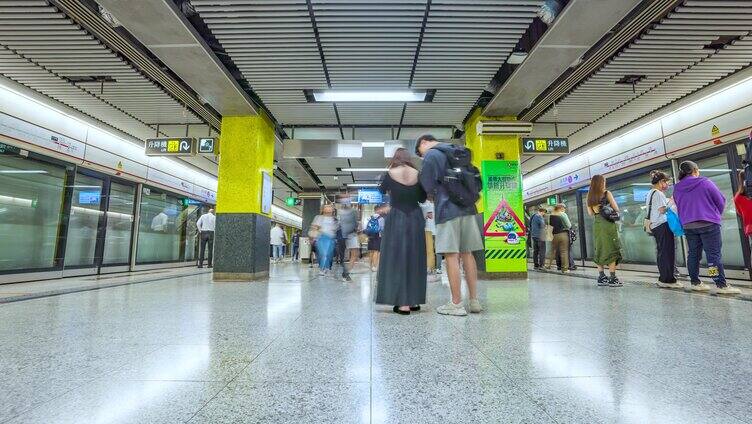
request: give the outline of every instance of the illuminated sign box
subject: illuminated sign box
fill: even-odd
[[[196,140],[193,138],[156,138],[154,139],[147,139],[145,145],[145,154],[148,156],[194,156],[196,153]]]
[[[521,140],[522,154],[527,155],[565,155],[570,153],[570,150],[568,138],[559,137],[551,138],[522,137]]]

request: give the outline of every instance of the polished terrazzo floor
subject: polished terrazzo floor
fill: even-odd
[[[207,274],[24,301],[0,305],[0,422],[25,423],[486,423],[752,423],[752,302],[671,292],[630,284],[621,289],[596,287],[589,280],[531,272],[529,281],[483,283],[481,292],[487,313],[466,317],[442,317],[431,310],[446,300],[447,288],[441,283],[429,284],[429,308],[405,318],[372,303],[373,276],[362,267],[351,284],[316,276],[306,266],[274,265],[270,283],[211,283]]]

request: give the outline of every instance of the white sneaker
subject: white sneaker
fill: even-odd
[[[451,301],[446,304],[441,306],[436,309],[437,313],[444,315],[461,316],[466,316],[467,312],[462,304],[455,304]]]
[[[371,271],[374,272],[378,271],[377,270],[377,267],[371,267]]]
[[[440,277],[434,274],[429,274],[427,278],[427,281],[430,283],[434,283],[440,281]]]
[[[731,286],[727,284],[725,287],[721,288],[716,288],[714,291],[715,294],[736,295],[741,293],[740,289]]]
[[[656,281],[656,286],[660,288],[675,289],[684,289],[684,285],[683,284],[678,282],[670,283],[665,283],[658,281],[657,283]]]
[[[483,308],[479,300],[475,299],[470,299],[468,303],[468,308],[470,313],[478,313],[483,312]]]
[[[691,285],[691,290],[694,291],[703,292],[707,292],[711,289],[708,285],[703,282],[700,283]]]
[[[318,275],[320,276],[324,276],[326,275],[326,271],[324,270],[319,270]]]

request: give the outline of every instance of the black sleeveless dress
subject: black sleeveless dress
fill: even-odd
[[[425,221],[419,203],[425,202],[426,194],[419,182],[414,185],[405,185],[393,180],[387,172],[382,180],[380,191],[389,194],[391,209],[385,218],[385,223],[381,244],[376,296],[376,303],[381,304],[402,306],[424,304],[426,299],[426,281],[427,277],[426,256]]]

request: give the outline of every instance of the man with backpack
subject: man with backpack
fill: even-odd
[[[373,272],[377,271],[379,262],[381,235],[384,228],[383,205],[378,205],[373,214],[366,223],[363,231],[368,238],[368,242],[369,260],[372,273]]]
[[[464,270],[469,294],[468,310],[472,313],[481,313],[483,309],[477,297],[477,267],[473,252],[484,248],[479,226],[476,220],[477,210],[474,203],[479,199],[481,187],[480,172],[472,165],[470,150],[464,147],[439,142],[433,135],[426,134],[419,137],[416,144],[416,154],[423,159],[420,181],[429,197],[433,197],[435,208],[434,218],[436,225],[435,242],[436,252],[444,254],[451,293],[451,301],[437,308],[438,314],[461,316],[468,315],[462,302],[461,285],[460,259]]]

